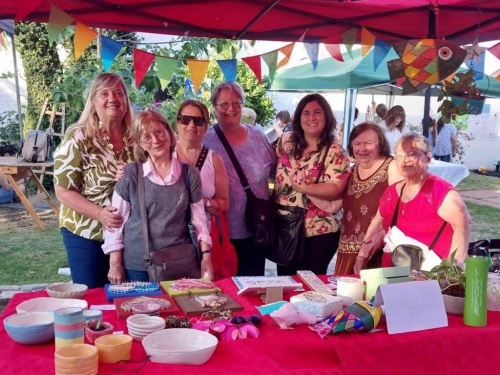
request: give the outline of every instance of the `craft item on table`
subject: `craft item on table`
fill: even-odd
[[[114,298],[127,297],[131,297],[147,295],[161,295],[163,291],[161,291],[158,283],[154,282],[149,282],[131,281],[133,282],[128,282],[116,284],[105,284],[105,291],[107,299],[112,302]]]
[[[335,294],[324,282],[320,280],[314,272],[307,270],[301,270],[297,271],[298,277],[312,290],[321,293],[333,295]]]
[[[233,316],[233,312],[229,309],[214,309],[206,312],[202,314],[202,319],[204,320],[208,320],[215,321],[221,319],[226,319],[230,320]]]
[[[456,44],[447,40],[427,39],[422,39],[418,40],[410,40],[391,44],[400,59],[391,60],[387,62],[389,74],[391,80],[406,77],[402,85],[403,89],[403,95],[414,93],[423,90],[431,85],[439,82],[456,72],[466,57],[467,51]]]
[[[363,300],[364,288],[363,281],[357,278],[346,277],[342,277],[338,279],[337,288],[337,296],[342,297],[346,306],[354,302],[358,301]]]
[[[195,297],[196,301],[200,303],[201,307],[219,308],[226,304],[227,302],[227,298],[225,297],[214,294],[209,294],[211,295],[200,295]]]
[[[370,331],[378,325],[383,314],[383,310],[381,306],[376,306],[366,301],[358,301],[346,307],[326,321],[317,324],[309,327],[311,330],[316,331],[322,339],[331,332],[333,333],[348,332],[365,332]]]
[[[165,320],[166,323],[165,328],[191,328],[192,326],[191,322],[188,318],[182,317],[178,317],[174,315],[170,315],[172,316],[168,316]]]
[[[290,329],[292,325],[297,324],[314,324],[318,321],[315,315],[302,312],[292,303],[286,302],[282,307],[275,311],[270,314],[274,321],[279,325],[281,329]]]
[[[213,282],[207,279],[179,279],[181,280],[170,281],[166,281],[160,282],[161,287],[172,297],[179,296],[193,295],[206,294],[211,294],[221,292],[221,289],[216,286]]]
[[[274,311],[278,310],[280,308],[285,304],[288,302],[284,301],[279,301],[277,302],[276,302],[259,306],[256,306],[256,308],[262,316],[270,314]]]
[[[173,301],[170,296],[166,295],[159,295],[161,296],[149,297],[145,296],[137,297],[129,297],[115,298],[114,303],[116,307],[116,311],[119,319],[125,319],[133,314],[132,307],[137,304],[144,303],[153,303],[160,304],[161,307],[159,312],[160,316],[165,316],[175,314],[181,311]]]
[[[180,296],[174,297],[176,303],[183,312],[188,316],[193,315],[200,315],[214,309],[218,309],[221,307],[203,306],[201,305],[197,297],[201,296],[188,295],[186,296]],[[224,309],[228,309],[232,311],[240,311],[244,308],[239,304],[227,294],[218,294],[217,297],[222,301],[226,300],[223,306]]]
[[[329,276],[327,279],[329,283],[330,284],[326,284],[330,289],[335,290],[337,289],[337,283],[340,276]]]
[[[377,290],[380,285],[400,283],[403,282],[413,281],[413,279],[410,275],[410,268],[407,266],[403,267],[390,267],[370,269],[365,269],[360,271],[360,277],[362,281],[366,284],[366,290],[365,292],[366,300],[368,300],[375,296]]]
[[[237,315],[230,320],[226,319],[219,319],[215,321],[199,321],[193,325],[193,329],[196,329],[214,334],[219,336],[222,341],[233,341],[239,339],[245,339],[249,337],[258,338],[260,335],[260,331],[256,326],[262,322],[262,318],[258,316],[250,316],[248,319]]]
[[[342,309],[343,303],[342,297],[333,296],[312,291],[310,291],[290,297],[290,302],[293,304],[302,312],[315,315],[317,318],[321,318],[323,319],[334,314],[338,313],[338,311]]]
[[[302,288],[302,284],[297,282],[291,276],[236,276],[232,278],[239,290],[237,294],[241,295],[262,294],[266,293],[266,289],[276,287],[283,288],[283,292],[290,292]]]

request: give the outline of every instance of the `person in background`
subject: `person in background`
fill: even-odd
[[[444,123],[440,118],[437,123],[437,140],[434,149],[434,159],[439,160],[446,162],[451,162],[451,157],[456,157],[457,141],[456,132],[456,128],[453,124],[449,123]]]
[[[196,235],[202,255],[200,277],[207,276],[213,280],[213,270],[210,251],[211,241],[204,212],[200,174],[194,166],[188,166],[192,202],[189,201],[188,187],[184,183],[181,163],[172,156],[177,143],[173,132],[166,118],[156,111],[149,110],[136,115],[132,129],[132,134],[135,140],[134,153],[136,161],[126,166],[124,176],[116,185],[113,196],[112,205],[117,208],[117,212],[123,219],[122,225],[116,231],[106,231],[103,253],[110,255],[110,266],[108,278],[111,283],[120,283],[126,281],[149,281],[149,276],[144,263],[143,230],[138,189],[138,180],[142,178],[144,182],[144,194],[148,224],[149,250],[153,251],[171,246],[191,243],[186,216],[186,210],[191,210],[191,220],[196,229]],[[138,175],[138,163],[142,163],[144,175]]]
[[[435,119],[431,118],[429,118],[429,122],[428,137],[431,153],[433,156],[434,154],[433,150],[436,144],[437,136],[437,124]],[[422,127],[424,123],[424,119],[422,119]]]
[[[117,176],[123,173],[123,164],[133,161],[130,131],[132,120],[132,111],[125,84],[119,75],[106,73],[97,77],[91,85],[85,107],[77,123],[69,128],[55,153],[54,174],[54,186],[57,199],[61,202],[59,224],[66,249],[73,282],[84,284],[90,288],[103,287],[108,281],[109,257],[103,254],[101,247],[104,239],[104,228],[111,231],[122,226],[122,217],[116,213],[117,209],[110,204]]]
[[[276,156],[272,147],[267,138],[261,130],[241,122],[243,104],[245,100],[245,95],[240,85],[235,82],[225,82],[216,86],[210,99],[221,130],[234,152],[250,185],[252,191],[258,198],[265,199],[269,198],[269,189],[268,180],[275,170],[276,166]],[[228,213],[228,218],[230,238],[235,248],[238,258],[238,276],[264,276],[265,264],[265,251],[254,247],[254,233],[247,228],[245,222],[245,210],[247,197],[236,171],[224,147],[212,126],[207,130],[204,140],[205,145],[222,157],[229,179],[229,191],[230,203]]]
[[[455,259],[462,263],[465,259],[470,239],[470,215],[461,196],[453,186],[439,177],[428,173],[428,166],[432,158],[428,140],[423,135],[415,133],[408,133],[401,136],[396,147],[396,163],[399,172],[405,179],[390,186],[386,190],[382,195],[377,213],[371,222],[355,263],[354,270],[356,274],[367,266],[369,260],[373,258],[382,247],[382,238],[389,229],[399,200],[397,227],[406,235],[429,246],[444,223],[446,223],[445,229],[438,239],[433,249],[439,257],[444,258],[448,257],[450,253],[456,250]]]
[[[219,204],[222,211],[227,211],[229,207],[229,183],[227,173],[222,158],[207,147],[203,145],[202,141],[210,123],[209,112],[206,106],[198,100],[188,99],[181,103],[178,110],[176,119],[177,123],[178,138],[176,148],[174,155],[180,162],[194,166],[199,170],[202,183],[202,190],[205,210],[207,215],[208,227],[210,228],[211,219],[210,215],[218,215]]]
[[[343,144],[343,140],[344,128],[345,118],[344,121],[340,124],[338,128],[338,132],[336,138],[337,142],[342,145]],[[357,125],[355,123],[359,115],[359,111],[358,108],[355,108],[354,115],[353,127]]]
[[[296,109],[291,132],[283,134],[278,143],[276,151],[278,158],[275,189],[276,203],[283,206],[300,207],[306,210],[305,219],[304,259],[296,266],[277,265],[277,271],[279,275],[295,275],[297,270],[310,270],[317,274],[326,274],[327,268],[337,250],[340,234],[340,226],[331,214],[320,209],[309,198],[328,200],[338,199],[343,193],[347,184],[347,178],[342,178],[348,169],[349,161],[344,149],[335,141],[334,134],[336,121],[330,106],[324,97],[318,94],[309,94],[300,101]],[[320,171],[323,159],[325,168]],[[281,210],[280,214],[286,215],[287,211]],[[316,178],[320,176],[317,184]]]
[[[385,120],[388,110],[387,106],[384,104],[381,103],[377,105],[375,109],[375,112],[378,117],[378,122]]]
[[[20,201],[15,191],[9,182],[5,174],[0,173],[0,204]],[[0,146],[0,157],[11,157],[15,158],[17,154],[17,149],[14,145],[8,144]],[[26,189],[24,183],[16,181],[19,188],[25,193]]]
[[[287,110],[282,110],[278,112],[276,116],[276,120],[278,121],[279,126],[282,131],[282,133],[284,133],[288,132],[292,130],[292,120],[290,114]],[[278,134],[280,136],[283,134]]]
[[[255,111],[252,109],[247,107],[243,107],[245,108],[242,108],[242,123],[250,125],[255,126],[256,122],[257,115]]]
[[[405,125],[406,120],[406,116],[403,106],[397,105],[391,108],[387,113],[387,115],[384,120],[380,121],[379,125],[387,132],[385,133],[390,145],[391,154],[394,154],[395,150],[395,146],[397,141],[401,136],[403,132]]]

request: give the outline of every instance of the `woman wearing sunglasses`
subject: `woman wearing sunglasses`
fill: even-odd
[[[219,206],[225,212],[229,207],[229,185],[227,173],[222,158],[211,150],[204,146],[202,142],[209,124],[209,112],[206,106],[200,101],[190,99],[184,101],[180,106],[177,115],[177,124],[178,138],[175,155],[180,162],[194,166],[199,170],[202,183],[202,187],[204,206],[207,213],[207,218],[209,224],[210,222],[210,214],[217,215]]]
[[[222,157],[229,179],[230,205],[228,212],[229,231],[231,241],[235,248],[238,258],[238,276],[264,276],[265,264],[265,252],[254,246],[254,232],[248,229],[245,223],[245,211],[247,196],[234,166],[214,127],[218,126],[232,149],[255,196],[262,199],[267,199],[269,195],[268,179],[275,170],[276,166],[276,156],[270,143],[262,131],[254,126],[247,125],[242,123],[242,108],[245,101],[245,96],[243,90],[237,82],[224,82],[215,87],[211,96],[211,100],[218,123],[208,129],[204,139],[204,144]]]
[[[148,225],[149,251],[153,251],[176,245],[191,243],[186,216],[187,210],[191,210],[191,221],[196,229],[196,235],[202,254],[200,278],[206,274],[213,279],[213,270],[210,251],[211,241],[204,212],[200,176],[196,168],[189,166],[188,171],[191,193],[191,202],[182,174],[182,164],[172,156],[177,142],[167,119],[161,114],[150,110],[138,114],[132,126],[132,134],[136,142],[134,146],[134,154],[136,162],[130,163],[126,166],[123,178],[116,184],[111,205],[117,208],[117,213],[123,217],[123,225],[114,231],[106,231],[103,249],[105,254],[110,254],[110,270],[108,276],[111,283],[120,283],[124,281],[148,281],[149,277],[144,265],[143,230],[138,188],[139,179],[144,179],[144,203],[146,207]],[[140,175],[138,163],[142,163],[142,175]]]

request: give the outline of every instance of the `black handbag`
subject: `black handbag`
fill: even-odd
[[[298,206],[286,206],[276,204],[278,211],[276,214],[276,245],[267,251],[266,258],[280,265],[287,266],[297,266],[303,261],[304,255],[305,225],[305,221],[306,209]],[[331,144],[329,144],[326,149],[320,165],[318,175],[315,181],[316,185],[318,183],[323,170],[325,166],[325,161]],[[287,211],[287,214],[281,214],[278,210]]]
[[[144,263],[149,276],[149,280],[158,282],[163,281],[176,280],[182,278],[200,278],[200,262],[201,256],[194,233],[194,227],[191,223],[191,214],[189,204],[191,201],[191,190],[188,173],[188,166],[182,163],[182,172],[184,181],[188,190],[189,200],[186,216],[191,242],[167,247],[150,252],[149,250],[148,229],[148,221],[145,200],[145,195],[143,171],[142,163],[138,162],[138,188],[139,202],[143,228],[144,253]]]
[[[391,253],[392,266],[409,266],[411,270],[421,271],[421,266],[424,260],[423,251],[421,248],[415,245],[407,244],[400,244]],[[402,187],[398,201],[396,205],[391,224],[391,227],[397,226],[397,222],[399,206],[405,186],[405,183]],[[440,236],[444,230],[447,222],[445,221],[432,242],[429,247],[430,251],[437,242]]]
[[[247,197],[247,202],[245,208],[245,222],[247,229],[255,233],[254,238],[254,245],[260,248],[269,248],[273,246],[275,242],[275,215],[276,209],[274,197],[270,196],[266,199],[262,199],[255,196],[241,167],[229,143],[221,130],[219,125],[215,123],[214,129],[226,151],[237,173]]]

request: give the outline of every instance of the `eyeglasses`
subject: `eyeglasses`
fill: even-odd
[[[162,130],[155,130],[150,134],[146,134],[141,137],[141,143],[148,144],[152,143],[153,137],[151,136],[153,136],[158,140],[164,140],[167,138],[167,134],[166,131]]]
[[[406,160],[413,161],[422,155],[423,151],[419,150],[417,151],[411,151],[407,153],[399,153],[396,155],[396,159],[399,160],[403,161]]]
[[[242,106],[242,102],[240,101],[234,101],[232,102],[226,102],[218,104],[216,105],[218,106],[223,110],[228,110],[231,104],[234,109],[240,109]]]
[[[191,121],[193,121],[194,125],[197,126],[205,126],[206,124],[206,122],[204,118],[203,117],[195,116],[183,115],[179,115],[177,120],[181,123],[181,124],[186,126],[190,124]]]

